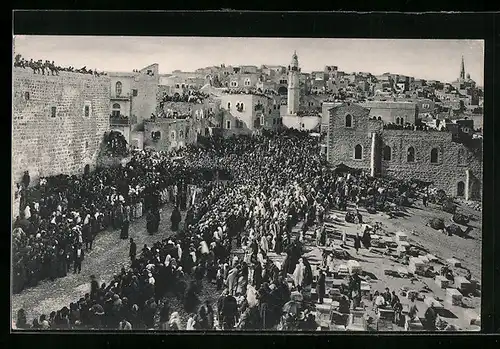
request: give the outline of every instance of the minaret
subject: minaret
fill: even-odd
[[[294,52],[291,63],[288,67],[288,85],[287,108],[287,114],[290,115],[296,114],[299,109],[300,87],[300,83],[299,79],[300,69],[298,63],[298,58],[296,52]]]
[[[465,70],[464,61],[464,57],[462,56],[461,66],[460,77],[461,80],[465,80]]]

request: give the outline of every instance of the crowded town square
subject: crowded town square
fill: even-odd
[[[321,75],[335,81],[321,91],[316,80],[301,72],[296,50],[289,65],[283,69],[264,65],[255,72],[252,66],[204,68],[203,72],[160,74],[157,63],[128,73],[82,68],[50,58],[15,55],[14,69],[13,148],[13,206],[11,240],[11,311],[13,330],[176,331],[362,331],[374,332],[417,331],[479,331],[481,327],[482,155],[482,124],[474,123],[482,109],[475,101],[482,92],[466,74],[462,55],[459,80],[449,86],[470,99],[467,108],[462,100],[459,109],[438,101],[441,89],[429,81],[416,84],[414,77],[357,74],[345,88],[329,87],[343,84],[348,75],[329,65]],[[350,86],[365,78],[366,89]]]

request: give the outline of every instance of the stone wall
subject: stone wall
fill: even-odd
[[[298,130],[311,130],[318,129],[321,124],[321,116],[313,116],[315,115],[307,116],[285,115],[282,117],[283,125],[284,127],[297,129]]]
[[[13,73],[12,159],[12,168],[13,184],[20,181],[24,171],[28,169],[33,183],[36,183],[39,177],[61,174],[74,174],[83,173],[85,165],[90,165],[91,169],[95,167],[97,158],[104,133],[109,130],[110,99],[110,81],[108,76],[98,77],[76,73],[60,72],[60,76],[34,75],[31,69],[14,68]],[[84,115],[88,109],[88,116]]]
[[[193,144],[197,142],[197,126],[195,121],[191,119],[161,119],[161,118],[154,121],[146,121],[144,124],[144,148],[152,148],[158,151],[167,151],[185,146],[188,144]],[[158,140],[154,140],[152,136],[152,132],[160,132],[160,137]]]
[[[482,149],[471,149],[463,144],[452,141],[452,134],[448,132],[403,130],[391,130],[383,129],[383,121],[369,120],[370,114],[368,109],[354,104],[350,105],[345,104],[331,109],[327,146],[328,144],[327,159],[335,165],[343,163],[351,167],[363,169],[370,173],[371,166],[372,134],[376,134],[374,167],[377,175],[394,177],[402,179],[407,178],[414,178],[426,181],[432,181],[436,187],[444,190],[451,195],[457,195],[459,181],[466,185],[466,190],[470,198],[479,199],[482,195]],[[409,147],[414,148],[415,158],[413,162],[408,162],[407,156]],[[355,159],[355,148],[358,144],[362,147],[361,159]],[[431,152],[433,148],[437,149],[437,163],[431,163]],[[386,146],[390,147],[390,160],[384,160],[384,150]],[[352,127],[346,127],[345,120],[347,114],[352,116]]]
[[[132,86],[132,88],[137,90],[137,96],[134,96],[132,102],[132,108],[131,113],[137,117],[137,125],[134,124],[133,131],[139,131],[142,129],[144,120],[149,119],[152,114],[156,113],[157,99],[159,80],[159,68],[158,64],[153,64],[142,69],[134,79]]]

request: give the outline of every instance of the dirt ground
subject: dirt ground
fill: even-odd
[[[401,231],[406,233],[410,244],[419,246],[439,259],[440,263],[445,263],[446,259],[454,258],[461,262],[461,265],[469,269],[473,279],[480,283],[481,277],[481,212],[469,211],[468,207],[459,207],[467,214],[473,214],[478,217],[478,221],[472,221],[469,225],[473,228],[467,239],[456,236],[448,236],[437,231],[426,225],[430,218],[442,218],[448,226],[451,222],[452,215],[444,212],[436,206],[426,208],[418,206],[407,209],[404,217],[390,218],[384,213],[370,214],[363,209],[359,210],[363,217],[363,223],[374,226],[377,221],[387,235],[394,236],[396,232]],[[407,278],[401,278],[385,275],[384,270],[402,267],[408,267],[389,258],[362,248],[357,255],[353,245],[353,240],[348,239],[347,245],[344,249],[353,257],[351,258],[359,262],[364,272],[370,276],[369,284],[372,293],[376,291],[382,292],[387,288],[396,291],[403,305],[410,303],[406,297],[399,296],[399,290],[403,287],[413,290],[420,291],[427,287],[426,295],[439,299],[445,310],[440,312],[445,320],[462,330],[479,330],[479,327],[469,325],[464,317],[465,308],[454,306],[445,302],[445,290],[441,289],[432,278],[417,276],[413,282]],[[329,212],[336,215],[339,221],[334,224],[335,230],[344,231],[349,235],[354,235],[360,231],[360,225],[348,223],[344,220],[345,212],[335,211]],[[313,259],[320,259],[321,252],[319,248],[313,247],[309,249],[308,256]],[[417,301],[418,316],[423,317],[428,306],[421,301]],[[475,297],[471,299],[473,306],[473,311],[480,315],[480,297]],[[365,300],[366,310],[370,316],[374,316],[371,302]],[[456,274],[464,275],[466,271],[453,268]],[[334,265],[343,264],[347,261],[336,260]],[[441,264],[435,263],[434,268],[439,271]],[[401,330],[401,328],[394,328],[394,330]]]

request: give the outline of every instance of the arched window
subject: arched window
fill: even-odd
[[[391,159],[391,150],[390,146],[385,146],[383,150],[383,160],[388,161],[392,160]]]
[[[380,120],[381,122],[382,119],[380,115],[378,118],[378,120]]]
[[[158,141],[161,137],[161,132],[159,131],[153,131],[151,134],[152,140],[154,141]]]
[[[251,81],[248,77],[246,80],[245,78],[244,85],[246,86],[250,86],[251,85]]]
[[[398,116],[396,119],[396,124],[400,125],[398,124],[400,124],[400,119]]]
[[[231,81],[230,84],[231,87],[237,87],[238,85],[239,84],[235,81]]]
[[[355,146],[354,151],[354,158],[357,159],[362,159],[362,146],[359,144]]]
[[[176,137],[176,135],[175,131],[172,131],[171,134],[171,140],[173,140],[174,141]]]
[[[120,115],[120,104],[116,103],[112,105],[112,116],[115,117],[119,117]]]
[[[227,106],[228,111],[231,107],[231,102],[228,102],[227,105]]]
[[[465,192],[465,183],[463,181],[459,181],[457,184],[457,196],[461,197],[464,196]]]
[[[433,148],[431,151],[431,155],[430,162],[433,163],[438,163],[438,150],[437,148]]]
[[[413,147],[409,147],[407,153],[407,162],[414,162],[415,160],[415,149]]]
[[[115,88],[115,92],[116,96],[120,96],[122,92],[122,84],[119,80],[118,82],[116,82]]]
[[[183,138],[184,134],[183,130],[180,130],[179,133],[179,138]]]
[[[348,113],[345,117],[345,127],[352,127],[352,116],[349,114]]]

